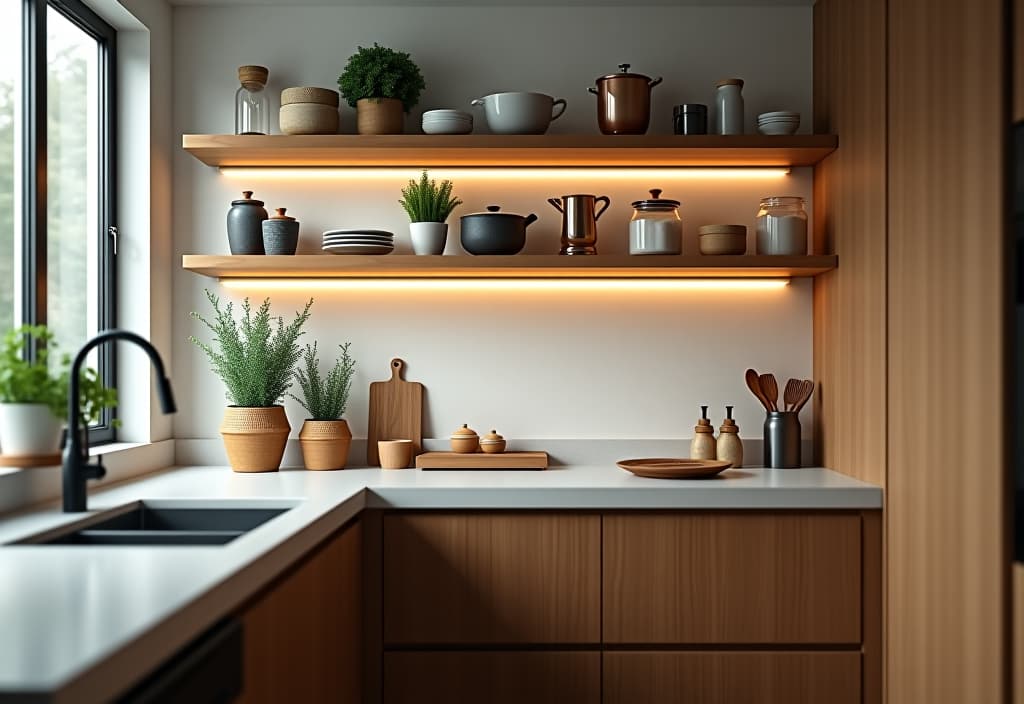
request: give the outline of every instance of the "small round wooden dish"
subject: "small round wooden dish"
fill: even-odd
[[[28,468],[58,466],[62,465],[62,457],[59,453],[51,455],[27,455],[23,456],[7,455],[0,454],[0,467]]]
[[[617,462],[618,466],[638,476],[651,478],[674,479],[692,479],[712,477],[731,467],[731,462],[720,461],[662,458],[646,458],[625,460]]]

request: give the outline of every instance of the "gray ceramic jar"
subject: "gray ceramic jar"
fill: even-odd
[[[275,215],[263,221],[262,226],[263,247],[267,255],[292,255],[296,253],[299,235],[299,222],[286,214],[286,208],[277,208]]]
[[[244,190],[242,199],[232,201],[230,210],[227,215],[227,228],[230,251],[232,255],[261,255],[265,253],[263,243],[262,224],[268,217],[263,201],[252,199],[253,192]]]

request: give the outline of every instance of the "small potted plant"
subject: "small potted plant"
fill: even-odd
[[[402,189],[402,197],[399,202],[410,218],[410,232],[413,249],[417,255],[439,255],[444,252],[448,226],[445,222],[452,212],[462,201],[452,195],[453,183],[449,180],[444,180],[439,186],[435,180],[429,178],[425,169],[418,181],[410,180],[407,187]]]
[[[425,84],[422,74],[407,52],[398,52],[374,43],[372,48],[358,47],[357,52],[351,56],[338,80],[340,92],[350,106],[357,108],[357,126],[359,134],[399,134],[403,132],[403,113],[408,113],[417,102]]]
[[[308,318],[313,300],[309,300],[302,312],[297,312],[294,320],[286,326],[283,318],[270,316],[270,299],[265,299],[254,315],[247,297],[242,304],[243,313],[240,321],[236,321],[230,301],[222,311],[217,297],[207,289],[206,295],[216,314],[211,322],[195,311],[189,315],[201,322],[213,333],[216,349],[193,336],[188,339],[206,352],[214,371],[225,384],[229,402],[220,431],[223,437],[230,465],[235,472],[259,472],[276,471],[280,466],[291,428],[283,407],[280,402],[292,384],[294,367],[301,354],[297,341]]]
[[[52,332],[42,325],[20,327],[6,332],[0,347],[0,452],[13,456],[41,456],[57,454],[60,449],[62,432],[67,420],[70,356],[65,353],[54,359],[57,346]],[[85,368],[80,379],[81,416],[85,428],[98,421],[102,410],[117,405],[117,392],[104,385],[95,369]],[[35,345],[35,358],[26,360],[25,348],[32,341]]]
[[[303,392],[303,399],[289,393],[310,415],[304,422],[299,435],[300,443],[306,468],[310,470],[322,470],[345,469],[352,436],[347,422],[341,418],[347,406],[355,364],[349,353],[350,342],[340,346],[341,355],[325,378],[321,374],[316,342],[311,346],[306,344],[302,364],[294,374]]]

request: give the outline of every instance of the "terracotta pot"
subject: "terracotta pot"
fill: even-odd
[[[262,472],[277,471],[280,466],[291,428],[283,407],[279,406],[252,408],[232,406],[227,407],[220,430],[222,434],[230,465],[235,472]]]
[[[348,424],[345,420],[321,421],[306,419],[303,424],[299,436],[305,467],[309,470],[336,470],[345,468],[352,437]]]
[[[365,98],[357,101],[357,128],[359,134],[403,134],[404,120],[403,106],[400,100],[391,98]]]

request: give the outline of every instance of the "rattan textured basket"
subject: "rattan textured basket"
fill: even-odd
[[[261,472],[276,471],[280,467],[289,433],[291,429],[283,407],[251,408],[229,406],[226,410],[220,430],[231,467],[235,472]]]
[[[352,435],[346,420],[320,421],[306,419],[303,424],[299,436],[305,466],[309,470],[336,470],[345,468],[352,439]]]

